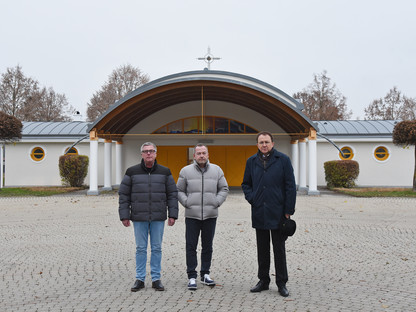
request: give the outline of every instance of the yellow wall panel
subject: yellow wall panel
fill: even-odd
[[[221,167],[225,173],[226,161],[226,146],[210,146],[208,147],[209,151],[209,158],[210,162],[215,164]]]
[[[162,165],[167,166],[171,171],[172,175],[176,182],[179,176],[179,173],[182,168],[187,165],[187,148],[189,147],[183,146],[158,146],[157,159],[158,163]]]
[[[241,186],[246,162],[248,158],[257,152],[257,148],[254,144],[253,146],[208,146],[210,162],[219,165],[222,169],[229,185],[230,186],[237,187]],[[161,164],[170,168],[175,181],[177,181],[181,169],[188,164],[188,150],[189,146],[158,146],[157,161]]]
[[[230,186],[240,186],[242,182],[247,158],[254,154],[257,150],[257,146],[227,146],[227,169],[225,173],[228,182]]]

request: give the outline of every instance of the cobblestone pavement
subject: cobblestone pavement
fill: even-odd
[[[233,191],[221,208],[214,245],[214,257],[211,276],[219,284],[213,288],[199,284],[196,291],[187,291],[183,210],[175,226],[165,228],[162,270],[162,279],[167,291],[157,292],[151,288],[150,275],[146,279],[146,288],[136,293],[129,292],[134,280],[135,265],[134,260],[135,247],[132,228],[124,228],[118,218],[117,195],[92,196],[72,195],[36,198],[0,198],[0,311],[246,311],[414,311],[416,306],[416,199],[394,198],[361,199],[327,194],[319,196],[298,196],[295,218],[298,225],[297,233],[287,241],[287,250],[290,296],[286,298],[279,296],[276,285],[272,284],[270,290],[254,294],[248,290],[257,283],[255,234],[250,221],[250,209],[241,192]]]

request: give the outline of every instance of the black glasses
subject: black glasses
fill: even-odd
[[[141,153],[146,154],[152,154],[156,152],[157,151],[153,149],[151,150],[142,150]]]

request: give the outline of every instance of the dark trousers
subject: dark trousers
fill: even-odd
[[[185,218],[186,230],[186,261],[188,278],[197,278],[197,273],[196,268],[198,264],[197,257],[197,248],[199,236],[201,233],[201,243],[202,247],[201,256],[201,267],[200,274],[203,276],[210,273],[210,269],[213,249],[213,240],[215,232],[216,222],[217,218],[212,218],[204,220],[200,220],[189,218]]]
[[[271,236],[273,248],[275,268],[276,280],[276,285],[285,285],[288,280],[287,266],[286,262],[286,258],[285,243],[287,236],[282,236],[279,232],[279,230],[268,230],[256,229],[257,250],[258,262],[258,278],[263,281],[270,283],[270,277],[269,273],[270,269],[270,236]]]

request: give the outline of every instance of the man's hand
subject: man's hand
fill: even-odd
[[[175,219],[173,218],[169,218],[168,221],[168,226],[173,226],[175,223]]]
[[[124,219],[123,221],[122,219],[122,223],[125,227],[129,227],[130,225],[130,220],[126,219]]]

